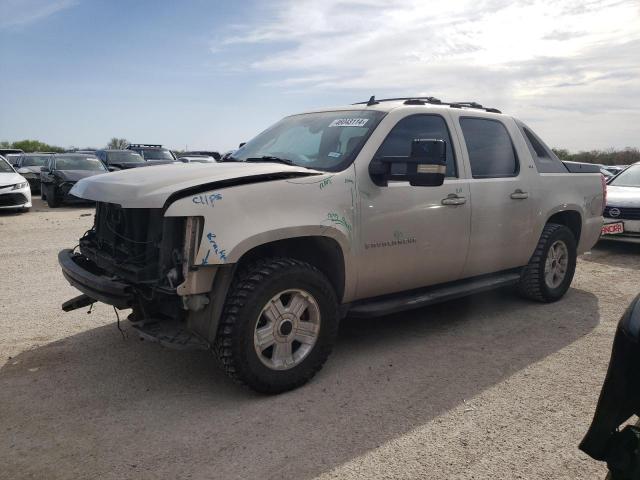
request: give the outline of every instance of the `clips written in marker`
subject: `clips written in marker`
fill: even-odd
[[[203,194],[192,197],[192,201],[194,204],[203,205],[214,207],[216,201],[222,200],[222,195],[219,193],[213,193],[211,194]]]

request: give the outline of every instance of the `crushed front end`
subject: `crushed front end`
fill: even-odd
[[[111,305],[118,309],[132,308],[132,313],[129,318],[142,334],[161,340],[167,336],[175,336],[176,330],[184,330],[189,310],[185,300],[189,297],[179,295],[177,290],[189,273],[190,256],[200,234],[197,219],[182,217],[164,217],[162,209],[123,208],[117,204],[98,202],[93,227],[80,239],[78,250],[61,250],[58,258],[64,275],[71,285],[84,294],[64,304],[63,309],[67,311],[98,301]]]

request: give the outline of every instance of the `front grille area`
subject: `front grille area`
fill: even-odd
[[[9,193],[0,195],[0,207],[13,206],[23,205],[28,201],[25,195],[21,193]]]
[[[143,282],[161,279],[179,260],[176,251],[181,252],[184,235],[183,222],[181,218],[163,218],[161,209],[127,209],[115,204],[99,202],[96,207],[94,226],[80,241],[80,251],[99,267],[107,272],[133,282]]]
[[[640,220],[640,208],[623,207],[607,206],[604,211],[604,216],[608,218],[616,219],[633,220]],[[616,209],[620,211],[619,215],[615,216],[610,213],[612,209]]]

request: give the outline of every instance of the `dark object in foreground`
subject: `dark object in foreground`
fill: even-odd
[[[640,427],[628,425],[620,431],[619,426],[632,416],[640,414],[640,295],[638,295],[626,310],[618,324],[607,374],[592,423],[579,448],[594,459],[607,462],[613,480],[640,479]]]

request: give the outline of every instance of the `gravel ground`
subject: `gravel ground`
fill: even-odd
[[[37,200],[29,214],[0,214],[0,256],[3,289],[0,316],[0,477],[9,479],[128,478],[211,478],[234,479],[307,478],[552,479],[604,478],[604,468],[578,451],[577,446],[589,423],[605,372],[616,322],[640,287],[640,246],[605,243],[580,259],[573,287],[561,302],[551,305],[534,304],[514,296],[509,289],[371,321],[345,319],[334,354],[317,377],[302,389],[275,397],[261,396],[228,381],[207,352],[180,353],[138,340],[125,322],[125,340],[117,329],[113,309],[98,304],[89,316],[85,310],[63,314],[60,304],[77,293],[63,280],[55,257],[60,248],[74,246],[77,239],[92,223],[91,209],[69,207],[50,210]]]

